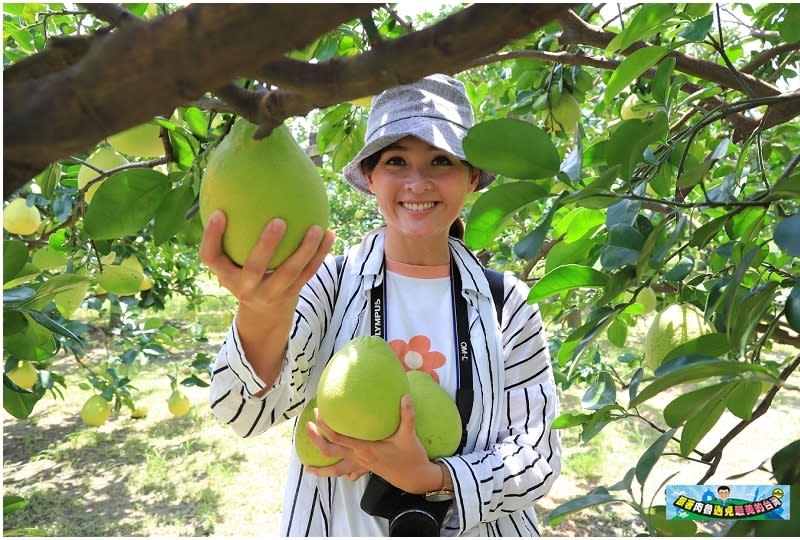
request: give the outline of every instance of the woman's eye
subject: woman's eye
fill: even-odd
[[[402,157],[396,156],[390,156],[385,160],[385,164],[388,165],[399,166],[404,164],[405,162]]]
[[[432,164],[437,165],[448,165],[452,164],[452,162],[449,157],[445,156],[438,156],[433,159]]]

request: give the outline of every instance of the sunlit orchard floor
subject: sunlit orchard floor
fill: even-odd
[[[277,536],[292,426],[287,422],[255,438],[241,439],[215,419],[208,408],[207,389],[196,387],[185,389],[194,404],[188,416],[173,418],[165,404],[170,392],[167,374],[190,360],[190,353],[177,354],[142,369],[136,379],[137,401],[150,409],[147,418],[134,420],[125,408],[99,429],[82,425],[79,418],[80,406],[90,393],[78,388],[79,374],[71,370],[64,400],[45,397],[28,421],[21,422],[3,412],[3,482],[5,495],[18,494],[30,499],[30,507],[5,518],[5,526],[35,526],[52,536]],[[587,444],[580,444],[577,429],[563,431],[564,471],[549,495],[537,504],[540,516],[569,499],[585,494],[598,485],[609,486],[621,479],[658,434],[640,421],[610,425]],[[780,392],[769,412],[747,428],[727,447],[722,464],[708,483],[733,483],[727,477],[755,469],[779,448],[800,437],[796,414],[800,401],[799,392]],[[626,505],[619,504],[581,511],[553,527],[541,527],[546,536],[633,536],[643,528]],[[668,457],[659,462],[645,488],[645,500],[664,505],[662,481],[676,473],[669,483],[697,483],[705,471],[705,466]],[[727,413],[699,447],[709,449],[739,420]],[[641,408],[654,420],[675,393],[664,393]],[[562,394],[562,410],[578,410],[581,391],[575,390]],[[209,341],[197,348],[214,354],[222,339],[222,331],[209,333]],[[767,473],[759,470],[736,483],[770,482]],[[107,354],[103,348],[90,353],[89,359]],[[58,361],[64,367],[75,361],[65,358]],[[789,382],[800,387],[800,375]],[[719,527],[707,529],[718,534]]]

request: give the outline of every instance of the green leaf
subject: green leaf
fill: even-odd
[[[559,267],[546,274],[531,288],[528,298],[528,303],[534,303],[545,299],[554,294],[580,287],[601,287],[606,285],[609,279],[606,274],[587,266],[571,264]]]
[[[553,231],[553,236],[558,237],[564,235],[564,241],[568,243],[572,243],[592,234],[600,228],[605,223],[605,216],[602,211],[583,208],[575,208],[559,220]]]
[[[761,394],[762,382],[758,380],[744,380],[736,382],[727,403],[727,408],[735,415],[743,420],[750,420],[756,403]]]
[[[616,96],[632,82],[660,60],[671,51],[669,48],[660,46],[649,46],[638,49],[625,58],[614,71],[607,85],[604,97],[604,102],[609,105]]]
[[[677,428],[691,416],[708,401],[716,399],[722,390],[731,384],[737,383],[726,381],[724,382],[700,388],[684,394],[674,399],[664,408],[663,415],[665,420],[670,427]]]
[[[607,336],[609,341],[614,345],[621,348],[624,347],[627,338],[628,328],[626,323],[619,319],[615,319],[609,326],[607,330]]]
[[[528,260],[532,259],[538,253],[545,241],[548,232],[549,232],[553,218],[559,207],[559,201],[556,201],[551,207],[544,219],[532,232],[524,237],[514,248],[515,254],[519,257]]]
[[[42,195],[46,198],[51,199],[55,189],[61,176],[61,164],[58,162],[54,162],[47,166],[47,168],[35,177],[35,181],[40,187]]]
[[[149,169],[133,169],[114,174],[101,184],[88,208],[85,219],[85,231],[94,240],[111,240],[134,234],[143,229],[153,217],[164,198],[170,190],[170,181],[165,175]]]
[[[138,292],[143,280],[143,272],[137,268],[127,266],[115,265],[106,265],[97,280],[99,285],[109,292],[122,296],[134,294]]]
[[[623,224],[615,224],[608,229],[608,236],[605,248],[601,254],[600,261],[603,268],[608,270],[612,270],[636,262],[639,258],[645,239],[636,228]]]
[[[687,457],[697,446],[705,435],[712,429],[719,419],[726,408],[729,395],[733,385],[729,385],[716,399],[708,402],[693,415],[686,422],[681,433],[680,446],[680,453],[683,457]]]
[[[191,167],[196,157],[199,150],[198,144],[195,138],[188,134],[188,130],[178,128],[174,130],[168,130],[169,141],[172,148],[173,153],[180,168],[185,170]]]
[[[774,229],[774,242],[785,252],[795,257],[800,257],[800,211],[783,219]]]
[[[660,436],[651,445],[640,457],[635,467],[635,476],[640,485],[644,485],[654,466],[661,456],[664,450],[674,434],[675,430],[671,429]]]
[[[783,19],[780,23],[778,29],[781,39],[786,42],[792,42],[800,40],[800,4],[788,3],[786,6],[786,11]]]
[[[618,51],[624,51],[633,44],[638,41],[647,39],[662,30],[664,22],[668,20],[675,15],[675,11],[674,4],[662,3],[655,3],[651,4],[646,4],[636,12],[634,16],[627,22],[624,29],[611,40],[606,49],[606,54],[612,54]]]
[[[554,429],[564,429],[574,427],[583,424],[592,418],[592,414],[578,413],[567,413],[565,412],[558,416],[553,422],[551,426]]]
[[[595,506],[608,503],[617,500],[613,495],[611,495],[605,487],[601,486],[594,489],[584,496],[572,499],[550,511],[545,517],[545,521],[552,525],[556,525],[565,517],[570,514]]]
[[[3,240],[3,282],[5,283],[17,276],[24,267],[28,258],[28,250],[27,246],[24,242],[17,240]]]
[[[594,238],[587,237],[572,243],[561,241],[553,245],[548,254],[545,265],[545,273],[548,273],[558,267],[568,264],[584,264],[591,265],[596,256],[592,253],[596,246]]]
[[[185,185],[172,190],[166,195],[156,211],[154,230],[154,240],[156,245],[160,245],[173,237],[186,223],[185,215],[191,206],[194,200],[194,192],[191,185]]]
[[[13,495],[3,495],[3,516],[5,517],[14,512],[26,507],[28,503],[25,499],[19,496]]]
[[[53,333],[57,334],[72,340],[79,346],[82,346],[80,338],[67,328],[61,324],[42,313],[37,311],[28,311],[27,313],[30,317]]]
[[[645,121],[634,119],[623,121],[611,136],[605,148],[606,152],[606,161],[611,166],[620,165],[619,176],[624,179],[629,180],[638,163],[643,159],[643,154],[648,145],[662,138],[667,128],[664,115],[656,115],[653,119]]]
[[[698,228],[694,233],[689,241],[689,245],[693,247],[705,247],[717,234],[722,228],[731,218],[731,214],[727,214],[712,220]]]
[[[631,467],[626,473],[622,479],[615,484],[606,488],[610,491],[626,491],[630,489],[635,472],[635,467]]]
[[[675,57],[669,57],[661,61],[657,69],[651,85],[651,92],[655,100],[659,103],[666,106],[668,102],[671,78],[676,61]]]
[[[3,404],[6,411],[17,419],[23,420],[29,417],[35,405],[42,397],[43,393],[33,392],[22,392],[17,389],[4,372],[3,377]]]
[[[471,249],[476,250],[481,249],[491,244],[508,219],[526,206],[549,195],[548,191],[542,187],[532,182],[521,181],[506,183],[492,188],[481,194],[473,205],[468,216],[465,231],[465,243]]]
[[[648,386],[642,390],[630,404],[630,407],[635,407],[665,390],[686,382],[718,376],[731,375],[741,375],[748,372],[753,372],[765,374],[769,374],[766,368],[760,365],[722,360],[711,357],[702,357],[694,356],[675,359],[668,363],[663,364],[659,369],[671,366],[677,368],[662,375],[657,372],[658,377]],[[679,361],[685,360],[685,366]]]
[[[192,133],[202,138],[207,136],[208,123],[206,118],[202,111],[196,107],[192,106],[184,109],[180,114],[183,119]]]
[[[476,167],[512,178],[529,180],[551,177],[558,174],[561,161],[557,151],[550,138],[543,130],[528,122],[511,118],[501,118],[482,122],[470,128],[462,143],[467,160]]]
[[[796,484],[800,478],[800,440],[796,440],[778,451],[772,457],[771,461],[773,473],[778,483],[783,484]]]
[[[670,281],[680,282],[691,273],[694,268],[694,258],[690,255],[684,255],[671,269],[664,274],[664,279]]]
[[[741,355],[744,355],[746,347],[753,333],[764,315],[772,306],[776,290],[779,286],[778,282],[768,281],[755,287],[740,301],[736,302],[736,308],[731,311],[731,316],[728,326],[728,334],[733,342],[737,344]]]
[[[608,372],[603,371],[598,373],[592,385],[586,391],[581,399],[581,405],[588,410],[598,410],[603,408],[616,402],[616,389],[614,381],[612,377]]]
[[[800,284],[796,284],[793,288],[789,295],[787,297],[785,308],[785,315],[790,327],[796,332],[800,332]]]
[[[687,341],[666,354],[662,363],[662,365],[672,360],[683,356],[694,355],[702,355],[714,357],[721,357],[730,351],[732,347],[729,337],[725,334],[721,333],[709,333]]]
[[[646,512],[648,522],[654,536],[661,537],[691,537],[696,535],[697,530],[697,526],[694,521],[672,520],[666,519],[666,507],[662,505],[649,507]]]
[[[689,42],[701,42],[704,40],[710,29],[714,19],[713,15],[709,14],[693,21],[679,33],[680,37]]]

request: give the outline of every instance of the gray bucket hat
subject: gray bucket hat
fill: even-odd
[[[367,179],[360,164],[363,160],[391,144],[409,135],[414,136],[465,161],[466,159],[462,146],[462,141],[468,130],[474,123],[474,114],[462,83],[454,78],[441,74],[433,74],[413,83],[390,88],[373,98],[368,120],[364,146],[352,160],[342,170],[347,181],[358,190],[371,195]],[[481,171],[479,179],[478,190],[487,187],[495,178],[494,174]]]

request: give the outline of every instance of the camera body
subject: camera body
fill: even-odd
[[[410,537],[421,536],[440,536],[443,523],[452,501],[431,502],[422,495],[410,494],[395,487],[379,476],[372,474],[361,500],[361,508],[370,515],[386,518],[389,522],[389,535]]]

